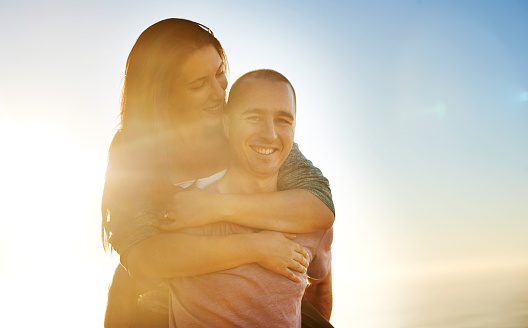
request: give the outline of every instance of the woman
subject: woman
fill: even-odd
[[[121,256],[121,261],[133,277],[143,281],[185,275],[194,275],[218,271],[253,262],[293,280],[298,279],[290,270],[303,271],[306,265],[305,251],[291,239],[294,235],[267,231],[257,233],[250,237],[230,235],[217,238],[181,234],[177,232],[162,233],[161,223],[171,218],[175,221],[164,230],[173,230],[194,225],[201,225],[218,221],[229,221],[261,229],[294,233],[310,232],[329,228],[333,223],[333,206],[327,180],[302,155],[296,147],[281,170],[279,178],[279,192],[266,194],[231,195],[227,194],[210,194],[198,191],[177,192],[177,184],[211,176],[227,167],[228,156],[227,145],[221,126],[221,113],[225,100],[227,62],[223,48],[209,29],[202,25],[184,19],[167,19],[152,25],[140,35],[129,55],[126,68],[121,108],[121,125],[110,147],[102,207],[103,220],[102,229],[105,247],[112,246]],[[132,281],[118,266],[111,288],[120,285],[120,278],[126,284]],[[133,304],[134,297],[138,292],[132,292],[127,304]],[[116,302],[109,293],[109,307]]]

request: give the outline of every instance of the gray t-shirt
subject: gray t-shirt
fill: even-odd
[[[293,272],[302,279],[301,283],[294,282],[283,276],[268,270],[255,263],[243,265],[234,268],[213,273],[194,276],[169,279],[169,287],[171,291],[170,309],[170,327],[301,327],[301,301],[306,285],[306,275],[316,279],[324,278],[330,269],[331,255],[330,249],[333,237],[333,229],[311,233],[298,234],[294,241],[302,245],[308,251],[310,263],[307,274]],[[227,222],[219,222],[209,225],[181,230],[185,233],[201,235],[222,235],[240,233],[253,233],[259,230]],[[205,188],[211,192],[218,192],[215,182]]]

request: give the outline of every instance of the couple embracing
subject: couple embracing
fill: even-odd
[[[122,265],[117,268],[110,288],[105,327],[163,326],[180,327],[274,327],[329,326],[331,306],[330,248],[332,243],[333,205],[327,179],[300,152],[293,141],[296,119],[295,89],[284,76],[274,70],[257,70],[245,74],[232,85],[227,106],[225,100],[227,60],[222,46],[206,26],[182,19],[167,19],[151,26],[140,35],[127,60],[121,109],[121,125],[110,147],[102,206],[104,243],[119,252]],[[169,299],[168,318],[163,309],[163,298]],[[165,294],[161,286],[168,286],[170,294]],[[308,278],[314,285],[306,288]]]

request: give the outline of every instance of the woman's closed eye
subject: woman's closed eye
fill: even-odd
[[[194,90],[198,90],[205,86],[206,83],[205,80],[200,80],[202,81],[198,81],[194,83],[189,86],[189,89]]]

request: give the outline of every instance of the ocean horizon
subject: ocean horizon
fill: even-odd
[[[365,285],[358,284],[347,292],[351,295],[346,306],[348,310],[345,317],[342,309],[331,320],[335,327],[382,328],[528,328],[528,266],[509,267],[421,273],[393,279],[389,281],[373,283]],[[338,303],[343,300],[334,299],[335,309],[342,308]]]

